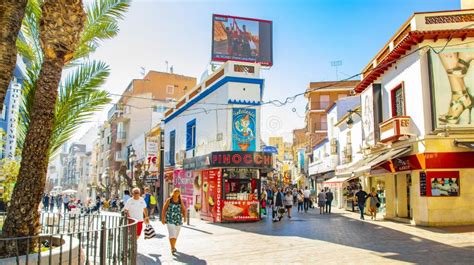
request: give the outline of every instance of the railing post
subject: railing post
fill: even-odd
[[[122,254],[122,264],[127,265],[128,261],[128,237],[130,232],[128,225],[127,227],[128,221],[127,215],[123,214],[123,219],[121,219],[125,221],[123,223],[122,234],[123,238],[122,247],[123,245]]]
[[[103,221],[101,223],[100,243],[100,251],[99,249],[100,263],[101,265],[105,265],[106,263],[106,223],[107,222]]]

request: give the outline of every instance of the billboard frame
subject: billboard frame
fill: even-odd
[[[269,67],[273,66],[273,21],[261,19],[243,17],[218,14],[213,14],[211,23],[212,23],[211,49],[211,62],[220,62],[224,63],[227,61],[234,61],[238,62],[255,63],[259,64],[263,67]],[[255,61],[243,60],[236,59],[214,58],[214,23],[216,15],[218,17],[230,18],[246,20],[260,22],[265,23],[269,23],[270,25],[271,40],[270,44],[271,54],[270,58],[270,62],[263,62],[265,63]]]

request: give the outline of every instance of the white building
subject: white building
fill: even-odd
[[[199,212],[200,217],[207,220],[217,222],[228,220],[236,221],[251,220],[258,220],[259,202],[257,198],[263,181],[265,181],[274,164],[274,157],[271,153],[260,152],[261,148],[260,106],[264,89],[264,80],[260,78],[260,65],[256,64],[228,61],[178,101],[175,108],[166,112],[165,123],[165,152],[166,180],[164,184],[165,198],[173,187],[179,187],[185,204],[193,209],[192,214]],[[226,209],[245,208],[250,208],[247,213],[232,217]]]

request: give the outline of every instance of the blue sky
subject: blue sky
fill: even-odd
[[[111,75],[103,88],[113,93],[121,93],[133,78],[140,78],[140,66],[150,70],[166,71],[166,61],[173,65],[175,73],[200,77],[210,61],[212,13],[273,20],[273,50],[274,66],[269,70],[262,72],[265,79],[265,91],[264,100],[285,98],[289,95],[303,92],[311,81],[327,81],[336,79],[335,70],[329,62],[342,59],[343,64],[339,68],[339,79],[358,73],[382,47],[402,24],[415,12],[460,9],[460,0],[271,0],[223,0],[219,1],[181,0],[135,0],[120,27],[121,31],[116,38],[104,42],[92,58],[106,61],[111,66]],[[304,116],[305,103],[304,99],[299,99],[286,107],[263,107],[261,125],[263,140],[272,135],[281,135],[290,141],[292,129],[304,126]],[[107,116],[103,113],[94,117],[98,121],[103,121]],[[291,112],[294,107],[298,112]]]

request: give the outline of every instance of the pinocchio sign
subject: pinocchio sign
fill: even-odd
[[[227,152],[212,152],[211,155],[210,167],[233,167],[256,168],[272,168],[273,164],[273,157],[272,153],[262,152],[244,152],[231,151]]]

